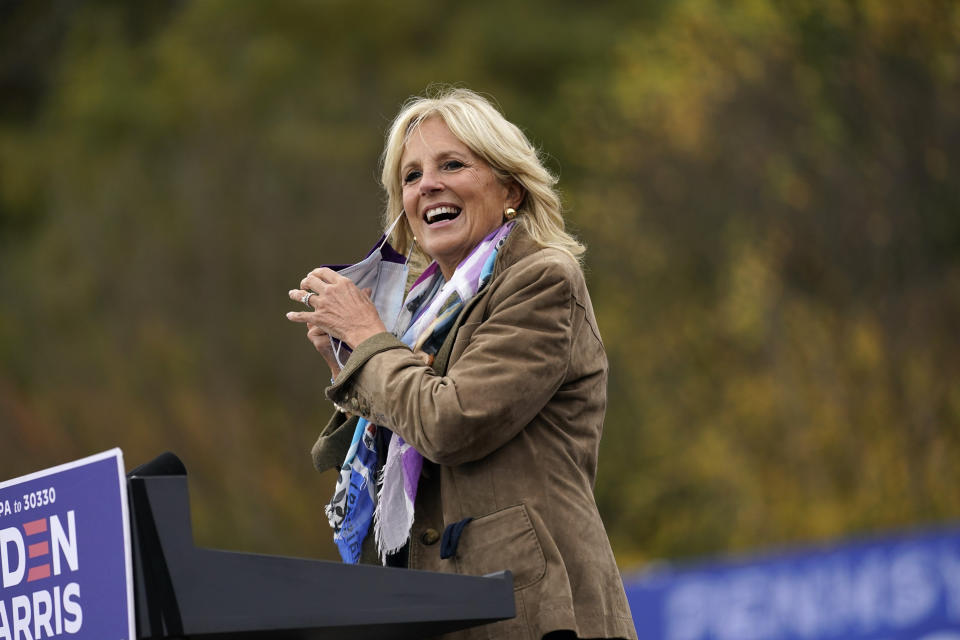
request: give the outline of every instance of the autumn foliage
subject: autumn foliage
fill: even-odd
[[[130,468],[167,449],[179,453],[190,471],[194,516],[202,544],[295,555],[335,557],[322,509],[335,479],[311,470],[308,449],[327,416],[325,367],[296,326],[286,323],[287,291],[314,265],[358,260],[376,238],[380,207],[377,162],[386,126],[404,99],[436,82],[461,84],[491,95],[543,150],[560,179],[568,221],[588,246],[587,275],[611,365],[609,404],[596,495],[621,564],[752,549],[928,525],[960,518],[960,97],[960,4],[928,0],[900,3],[871,0],[468,3],[210,2],[8,2],[0,8],[0,476],[7,478],[120,445]]]

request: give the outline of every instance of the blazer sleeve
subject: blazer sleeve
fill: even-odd
[[[456,465],[483,458],[516,436],[550,400],[565,379],[572,340],[575,303],[571,281],[571,269],[579,269],[571,259],[541,251],[507,268],[491,284],[487,318],[476,325],[463,325],[456,339],[469,341],[461,355],[441,377],[391,334],[379,334],[359,345],[326,395],[340,407],[394,430],[429,460],[445,465]]]

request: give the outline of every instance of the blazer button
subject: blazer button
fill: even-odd
[[[420,538],[422,543],[425,545],[432,545],[439,541],[440,535],[437,530],[432,528],[428,528],[422,533]]]

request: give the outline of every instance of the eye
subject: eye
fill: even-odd
[[[453,159],[445,161],[442,165],[443,169],[452,171],[464,168],[466,165],[462,162],[458,160],[451,160]]]
[[[420,178],[421,172],[416,170],[412,170],[407,173],[403,178],[403,183],[408,184],[413,182]]]

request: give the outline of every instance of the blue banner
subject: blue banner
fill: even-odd
[[[73,640],[131,640],[135,638],[132,598],[132,575],[125,474],[121,450],[114,450],[5,482],[0,486],[0,640],[43,640],[47,638],[69,638]]]
[[[623,578],[640,639],[676,640],[960,640],[960,530],[953,529],[678,568],[662,568]]]

